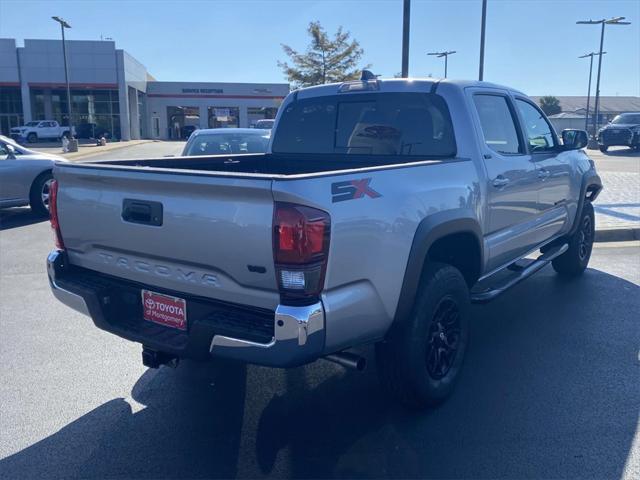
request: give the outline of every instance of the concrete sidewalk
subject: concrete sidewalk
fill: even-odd
[[[96,155],[120,149],[139,145],[156,141],[157,140],[145,139],[140,140],[135,140],[115,142],[108,143],[104,146],[98,146],[94,143],[80,144],[78,148],[78,152],[68,153],[62,153],[62,149],[61,145],[54,145],[50,146],[38,145],[33,148],[27,144],[27,147],[40,152],[59,155],[69,160],[78,160],[87,158]]]
[[[604,171],[600,173],[604,188],[594,204],[596,215],[596,241],[615,241],[640,240],[640,172],[610,172]]]

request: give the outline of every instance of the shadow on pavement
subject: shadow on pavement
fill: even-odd
[[[565,282],[546,269],[486,307],[474,307],[471,343],[462,377],[452,398],[441,407],[424,412],[407,412],[385,400],[377,384],[374,364],[363,374],[343,371],[325,362],[285,371],[229,364],[181,366],[178,370],[146,371],[133,388],[132,397],[147,407],[135,413],[123,398],[109,401],[45,439],[1,461],[0,470],[5,477],[125,477],[130,478],[341,477],[356,478],[389,477],[506,478],[541,477],[620,478],[631,449],[640,410],[640,386],[638,380],[640,286],[590,268],[581,279]],[[625,302],[610,302],[623,291]]]
[[[48,216],[40,215],[33,213],[29,207],[25,207],[23,208],[13,208],[0,210],[0,231],[29,225],[46,221],[48,221]]]

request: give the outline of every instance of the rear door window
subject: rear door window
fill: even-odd
[[[476,94],[473,97],[486,145],[492,150],[501,154],[520,154],[524,151],[519,138],[513,114],[507,102],[507,98],[501,95],[483,94]]]
[[[456,154],[455,140],[451,119],[445,102],[439,95],[415,93],[377,93],[373,94],[350,94],[310,98],[295,101],[285,108],[277,126],[272,148],[273,153],[307,153],[417,157],[450,157]]]

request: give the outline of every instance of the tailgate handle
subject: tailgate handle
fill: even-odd
[[[161,226],[163,222],[163,207],[160,202],[146,201],[131,199],[124,199],[123,202],[122,219],[127,222],[134,223],[156,226]]]

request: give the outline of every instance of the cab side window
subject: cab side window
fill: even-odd
[[[534,106],[528,102],[520,99],[516,99],[516,104],[522,118],[524,132],[531,152],[534,153],[546,152],[554,149],[556,144],[551,127],[541,112]]]
[[[476,94],[473,98],[480,122],[486,144],[489,148],[498,153],[506,155],[515,155],[523,153],[523,149],[519,139],[515,122],[506,97],[498,95],[486,94]]]

